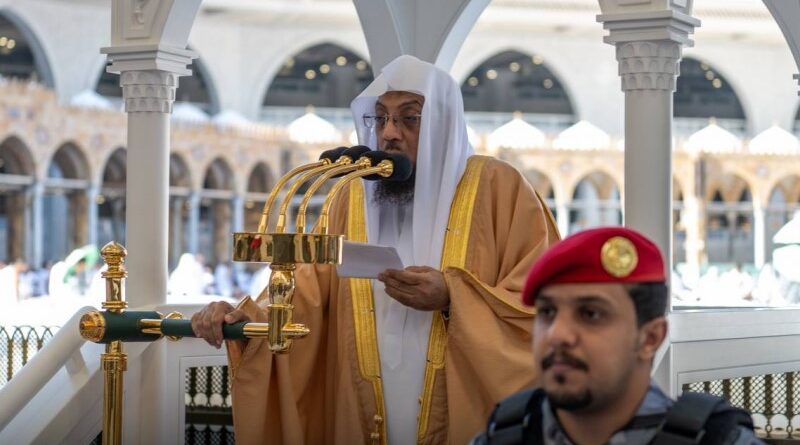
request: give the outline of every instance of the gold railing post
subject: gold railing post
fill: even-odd
[[[127,356],[123,351],[123,341],[116,340],[106,344],[106,352],[100,357],[104,374],[103,424],[102,441],[103,445],[121,445],[123,398],[123,374],[127,366]],[[124,259],[127,254],[126,249],[114,241],[103,247],[101,254],[108,267],[106,272],[102,274],[106,281],[106,300],[102,303],[102,307],[110,312],[121,313],[127,306],[124,296],[123,280],[127,275],[124,266]]]

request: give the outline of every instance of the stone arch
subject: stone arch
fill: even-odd
[[[50,63],[43,46],[36,34],[24,19],[8,8],[0,9],[0,47],[0,51],[7,51],[13,58],[7,65],[16,72],[0,72],[2,76],[34,80],[51,88],[55,89],[54,77]]]
[[[588,228],[600,226],[620,225],[622,221],[620,198],[620,189],[613,177],[604,171],[595,170],[586,174],[578,180],[572,191],[572,199],[569,204],[570,211],[569,220],[569,233],[574,233]]]
[[[68,142],[61,145],[51,156],[46,174],[50,178],[62,178],[71,179],[90,180],[92,176],[87,158],[83,151],[78,145],[73,142]]]
[[[8,136],[0,145],[0,173],[3,177],[0,181],[0,241],[0,261],[8,262],[26,257],[26,238],[32,234],[25,220],[25,213],[28,208],[26,193],[26,188],[33,184],[35,173],[35,167],[32,155],[26,144],[19,138],[15,136]]]
[[[192,184],[191,172],[188,165],[182,155],[175,153],[170,153],[169,176],[169,181],[170,187],[180,187],[191,188]]]
[[[127,173],[127,152],[122,146],[112,151],[106,159],[100,172],[100,193],[97,198],[98,212],[98,228],[97,233],[98,245],[104,245],[113,240],[121,243],[125,242],[126,220],[126,209],[125,192]]]
[[[26,144],[18,136],[8,136],[0,145],[0,173],[5,174],[18,175],[35,176],[35,166],[34,159],[30,150]]]
[[[732,173],[724,173],[709,183],[705,190],[706,252],[709,263],[754,263],[754,247],[753,190],[750,184],[738,174]]]
[[[272,175],[272,172],[265,162],[260,161],[252,168],[248,176],[247,187],[247,192],[260,193],[269,193],[269,192],[274,184],[275,180]]]
[[[231,191],[235,190],[235,180],[232,168],[230,167],[230,163],[221,157],[216,157],[208,164],[204,171],[202,188],[209,190],[226,190]]]

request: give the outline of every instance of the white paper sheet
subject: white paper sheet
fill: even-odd
[[[378,275],[387,269],[396,269],[403,270],[404,266],[395,248],[354,242],[344,241],[342,255],[342,263],[336,267],[339,277],[369,278],[377,278]]]

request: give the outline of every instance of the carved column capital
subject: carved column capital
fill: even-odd
[[[120,78],[120,85],[122,86],[125,111],[129,113],[148,112],[171,113],[176,91],[178,84],[178,74],[166,71],[152,70],[136,70],[132,71],[122,71]]]
[[[598,15],[597,20],[603,23],[605,29],[609,30],[609,35],[603,38],[605,42],[616,46],[616,51],[623,91],[648,90],[674,91],[683,46],[692,46],[693,41],[688,37],[701,22],[690,16],[685,8],[653,10],[632,10],[628,12],[624,7],[619,7],[609,14]],[[622,5],[627,8],[628,3]]]
[[[675,91],[676,79],[679,74],[679,64],[681,57],[681,44],[673,41],[654,41],[628,42],[617,44],[616,51],[623,91],[644,90],[658,90]]]
[[[178,84],[178,77],[192,74],[187,67],[196,56],[194,52],[182,48],[159,45],[145,45],[141,46],[125,46],[105,48],[101,51],[106,53],[110,62],[108,72],[120,74],[120,84],[123,90],[126,112],[131,113],[151,112],[164,113],[171,113],[176,91]]]

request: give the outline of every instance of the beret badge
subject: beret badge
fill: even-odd
[[[622,236],[614,236],[605,241],[601,248],[601,263],[605,271],[611,275],[620,278],[628,277],[634,270],[638,263],[638,256],[636,248],[632,242],[627,238]]]

